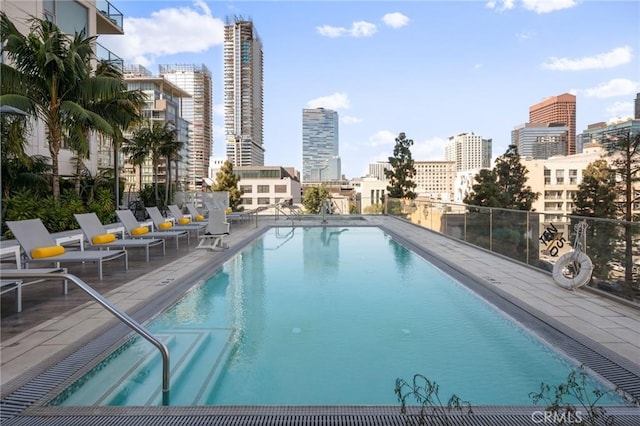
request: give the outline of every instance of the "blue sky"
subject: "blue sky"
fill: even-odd
[[[266,165],[292,166],[302,170],[302,108],[321,107],[337,110],[340,118],[340,153],[343,173],[349,178],[365,175],[368,164],[391,156],[395,137],[402,131],[415,142],[412,151],[414,160],[443,160],[448,137],[468,131],[493,140],[493,158],[506,152],[512,128],[528,120],[528,107],[547,97],[569,92],[577,96],[577,132],[581,132],[588,124],[632,116],[635,96],[640,90],[640,1],[519,0],[451,1],[178,1],[111,0],[124,15],[125,36],[100,36],[100,42],[129,63],[141,64],[157,75],[159,64],[204,64],[212,71],[214,90],[214,156],[224,156],[223,117],[223,31],[225,19],[237,15],[253,21],[263,42],[264,66],[264,141]]]

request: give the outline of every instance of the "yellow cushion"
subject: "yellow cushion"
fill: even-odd
[[[206,218],[202,215],[196,215],[195,218],[196,221],[202,221]]]
[[[64,247],[55,245],[57,246],[40,247],[36,248],[31,251],[31,257],[35,259],[51,257],[60,255],[65,253]]]
[[[165,223],[161,223],[158,227],[160,230],[169,229],[174,225],[170,222],[163,222]]]
[[[108,233],[107,234],[103,234],[94,236],[92,239],[92,243],[97,245],[98,244],[104,244],[112,242],[116,240],[116,238],[114,234]]]
[[[178,223],[181,224],[186,225],[184,224],[188,224],[190,223],[190,219],[188,218],[180,218],[179,220],[178,218]]]
[[[143,227],[145,226],[141,227],[135,228],[131,230],[131,234],[132,236],[136,236],[143,235],[149,232],[149,231],[148,227]]]

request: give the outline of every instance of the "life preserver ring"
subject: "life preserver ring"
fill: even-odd
[[[578,251],[571,251],[564,254],[555,262],[553,270],[553,280],[560,286],[567,289],[573,289],[581,287],[585,285],[590,281],[593,269],[593,265],[589,257],[584,252]],[[571,278],[567,277],[564,273],[565,268],[570,265],[575,265],[576,269],[579,269],[576,275]]]

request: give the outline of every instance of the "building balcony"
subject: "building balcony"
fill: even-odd
[[[103,60],[107,61],[111,63],[118,68],[121,72],[123,71],[124,63],[123,59],[109,50],[97,42],[96,51],[96,56],[98,60]]]
[[[117,34],[122,35],[124,34],[123,23],[123,14],[107,0],[96,0],[96,16],[97,28],[96,30],[97,34]]]

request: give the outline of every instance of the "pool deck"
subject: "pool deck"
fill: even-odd
[[[341,220],[337,223],[331,221],[328,226],[379,226],[407,243],[432,254],[461,274],[481,281],[504,299],[509,300],[559,329],[564,329],[593,346],[595,350],[626,366],[636,374],[640,374],[640,309],[586,290],[568,291],[557,286],[549,273],[532,268],[389,216],[364,216],[364,220]],[[56,282],[26,286],[23,293],[23,312],[13,312],[13,294],[2,295],[2,310],[0,350],[1,365],[0,374],[2,398],[21,387],[101,332],[118,323],[112,315],[71,284],[69,294],[62,295]],[[151,249],[151,261],[147,264],[142,253],[131,251],[129,270],[124,271],[121,261],[117,260],[105,264],[104,280],[97,281],[96,265],[71,265],[69,270],[101,292],[111,303],[132,316],[150,301],[168,293],[174,284],[193,279],[193,271],[214,264],[220,265],[258,235],[273,226],[290,226],[291,222],[261,217],[258,222],[234,224],[228,238],[229,250],[216,252],[195,249],[198,239],[192,236],[190,246],[183,245],[178,251],[168,240],[165,257]],[[321,226],[320,222],[300,221],[295,226]],[[161,407],[177,413],[184,409]]]

